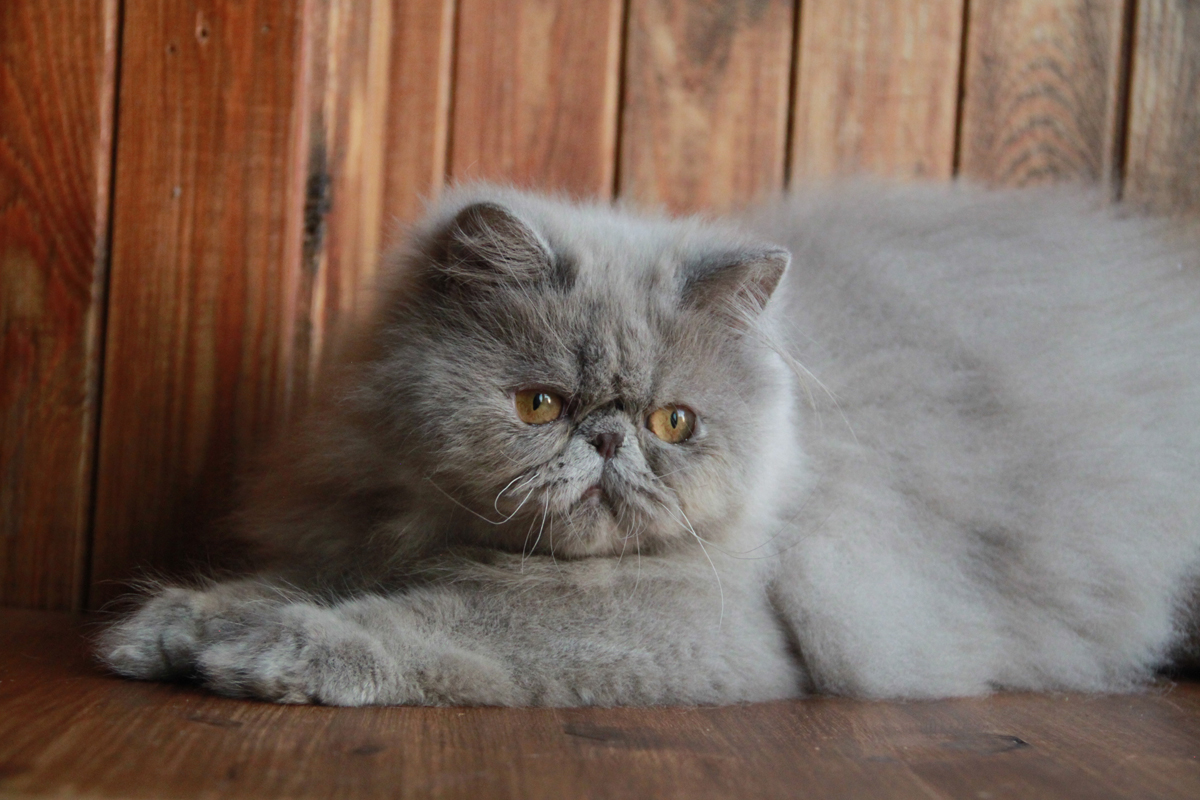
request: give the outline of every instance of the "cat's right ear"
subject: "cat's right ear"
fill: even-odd
[[[551,268],[552,258],[548,245],[533,229],[509,210],[498,204],[490,202],[478,202],[465,207],[434,235],[431,254],[435,269],[444,278],[456,284],[471,286],[483,286],[536,281],[545,276]]]
[[[742,327],[761,312],[778,286],[791,260],[789,250],[774,246],[764,246],[726,252],[714,252],[687,265],[684,270],[682,295],[685,303],[693,307],[707,309],[722,315],[736,327]]]

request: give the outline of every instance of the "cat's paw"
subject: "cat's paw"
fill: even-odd
[[[146,680],[190,679],[220,694],[289,703],[320,703],[332,705],[407,704],[437,705],[458,704],[516,705],[531,699],[498,660],[452,643],[446,635],[431,633],[418,618],[387,598],[373,598],[332,608],[302,601],[279,601],[244,586],[224,584],[205,591],[168,588],[149,600],[136,613],[106,631],[98,641],[97,656],[119,675]]]
[[[470,705],[515,705],[523,696],[499,663],[443,641],[441,636],[430,638],[403,624],[403,615],[388,621],[393,638],[390,649],[342,608],[326,608],[308,603],[289,604],[257,607],[233,624],[222,626],[210,622],[196,660],[196,671],[203,685],[224,695],[253,697],[278,702],[357,706],[375,704]]]
[[[136,612],[104,632],[98,640],[96,650],[98,658],[115,672],[126,677],[147,680],[165,680],[190,676],[194,670],[194,662],[203,634],[203,619],[206,608],[212,604],[206,593],[171,586],[150,599]]]
[[[332,705],[363,705],[393,701],[405,694],[400,672],[378,641],[364,630],[324,608],[303,602],[284,605],[258,607],[234,620],[210,622],[195,662],[197,675],[206,687],[224,695],[253,697],[284,703],[320,703]]]

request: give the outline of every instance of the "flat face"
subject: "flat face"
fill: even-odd
[[[778,405],[790,403],[774,354],[727,312],[746,282],[731,278],[726,287],[715,276],[761,268],[742,253],[742,242],[701,230],[695,222],[642,221],[610,210],[582,209],[518,195],[509,208],[488,202],[477,215],[470,206],[432,232],[413,269],[424,272],[418,286],[397,305],[375,375],[377,408],[366,413],[392,422],[409,458],[427,459],[426,481],[470,516],[456,530],[475,530],[475,540],[513,550],[571,556],[650,550],[675,540],[720,535],[738,515],[767,433],[778,421]]]

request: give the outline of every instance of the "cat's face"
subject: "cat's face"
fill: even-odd
[[[783,273],[788,255],[777,248],[757,247],[702,230],[696,222],[639,221],[606,209],[582,209],[502,192],[495,202],[461,204],[417,236],[406,286],[396,294],[371,381],[376,412],[414,498],[442,516],[449,535],[515,551],[552,553],[560,557],[652,551],[679,540],[716,539],[741,513],[754,485],[771,466],[763,456],[772,437],[789,436],[790,392],[777,358],[749,330]]]

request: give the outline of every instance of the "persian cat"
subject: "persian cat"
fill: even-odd
[[[1162,225],[1101,210],[1076,190],[988,193],[963,187],[850,185],[802,192],[731,222],[669,218],[484,186],[458,188],[432,209],[391,262],[375,315],[325,391],[257,478],[236,523],[265,559],[260,574],[198,586],[161,586],[100,638],[99,656],[116,673],[139,679],[190,679],[223,694],[297,703],[579,705],[732,703],[820,693],[912,698],[1017,690],[1131,691],[1194,648],[1194,597],[1200,574],[1200,268],[1195,247]]]

